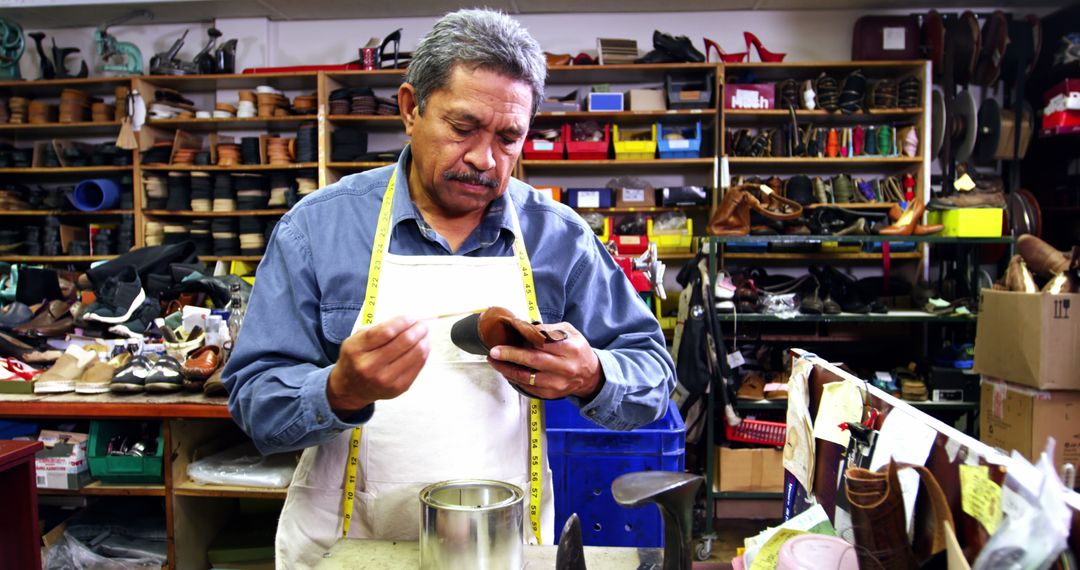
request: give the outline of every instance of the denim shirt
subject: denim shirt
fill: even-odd
[[[256,274],[256,284],[249,300],[244,325],[223,373],[230,413],[264,454],[296,450],[327,442],[345,430],[359,426],[378,412],[376,403],[344,419],[331,410],[326,393],[328,377],[338,357],[341,343],[349,336],[363,302],[378,214],[390,175],[397,168],[390,251],[400,255],[512,256],[513,232],[509,208],[516,209],[533,270],[538,303],[543,323],[569,322],[583,334],[597,354],[606,382],[590,401],[569,397],[585,417],[608,429],[629,430],[663,417],[674,382],[674,367],[657,320],[585,222],[571,208],[552,201],[521,181],[512,178],[505,193],[493,201],[482,221],[456,252],[425,222],[409,195],[407,174],[410,149],[406,148],[395,165],[348,176],[304,198],[278,221]]]

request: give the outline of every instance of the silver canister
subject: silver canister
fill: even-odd
[[[524,491],[517,486],[493,480],[454,480],[429,485],[420,492],[421,523],[420,534],[420,565],[423,570],[475,569],[480,570],[520,570],[523,566]]]

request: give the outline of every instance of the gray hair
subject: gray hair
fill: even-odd
[[[445,87],[455,65],[462,64],[495,72],[526,83],[531,87],[533,97],[532,111],[534,115],[543,97],[546,74],[546,60],[538,43],[519,22],[503,13],[488,9],[464,9],[444,15],[421,41],[413,54],[405,79],[415,90],[419,112],[423,114],[428,97],[434,92]]]

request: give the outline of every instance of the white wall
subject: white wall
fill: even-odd
[[[850,60],[852,30],[855,20],[867,12],[848,11],[738,11],[602,14],[534,14],[517,16],[547,51],[558,53],[595,52],[597,36],[635,39],[642,52],[651,49],[653,29],[688,36],[699,50],[705,51],[702,36],[712,39],[728,52],[745,51],[742,33],[745,29],[757,34],[768,50],[789,53],[787,60]],[[325,64],[343,63],[357,58],[357,50],[373,38],[381,39],[398,27],[404,28],[402,49],[410,50],[438,18],[432,17],[416,18],[289,21],[271,21],[261,18],[219,20],[216,26],[225,33],[224,39],[239,38],[238,71],[244,67]],[[147,64],[153,53],[166,50],[186,27],[191,30],[180,55],[189,60],[203,47],[209,23],[157,24],[115,27],[112,31],[121,40],[133,42],[141,48]],[[90,63],[94,61],[93,28],[65,28],[41,31],[57,38],[58,45],[80,47]],[[37,78],[37,56],[30,48],[20,64],[25,78]],[[192,14],[192,21],[197,22],[199,14]]]

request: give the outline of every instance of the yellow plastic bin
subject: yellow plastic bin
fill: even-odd
[[[693,219],[687,218],[685,227],[678,230],[654,230],[653,219],[651,218],[647,220],[647,234],[649,241],[657,244],[657,253],[686,253],[692,251],[693,239]]]
[[[941,224],[945,226],[940,235],[948,237],[1001,237],[1004,210],[999,208],[961,208],[948,210],[929,210],[927,216],[928,224]]]
[[[655,158],[657,147],[657,137],[656,124],[646,128],[621,128],[614,124],[612,137],[616,160],[646,160]]]

